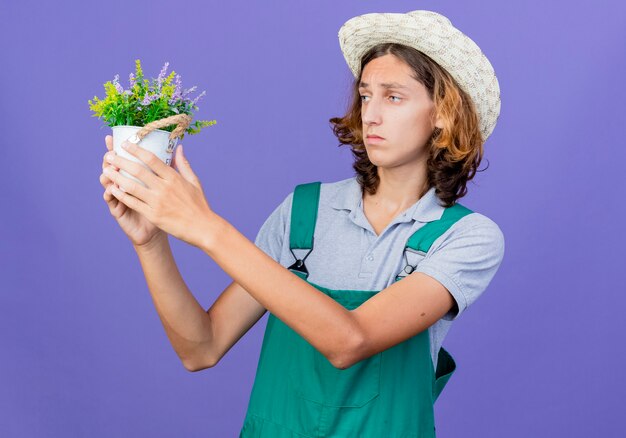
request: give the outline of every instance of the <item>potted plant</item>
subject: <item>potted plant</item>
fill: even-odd
[[[189,95],[196,90],[196,86],[183,90],[180,76],[174,71],[166,76],[169,63],[165,62],[157,78],[145,79],[139,58],[135,62],[135,72],[129,75],[129,88],[124,89],[119,82],[119,75],[115,75],[113,81],[107,81],[104,85],[106,95],[104,99],[100,99],[96,96],[88,102],[94,116],[101,119],[112,128],[114,149],[115,153],[129,160],[139,163],[148,168],[144,163],[123,149],[121,145],[124,140],[137,143],[157,156],[167,165],[171,164],[173,151],[179,139],[183,138],[186,133],[191,135],[199,133],[202,128],[213,125],[216,121],[197,120],[192,124],[193,115],[192,110],[198,110],[197,102],[205,95],[204,91],[192,99]],[[120,168],[121,174],[140,183],[145,186],[142,182]]]

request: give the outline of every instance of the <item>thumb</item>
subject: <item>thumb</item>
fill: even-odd
[[[183,146],[182,144],[177,147],[175,155],[174,162],[176,168],[183,177],[188,181],[196,185],[197,177],[191,168],[189,162],[185,156],[183,152]]]

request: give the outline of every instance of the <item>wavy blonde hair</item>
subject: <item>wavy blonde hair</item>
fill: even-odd
[[[468,94],[462,90],[448,72],[425,54],[411,47],[395,43],[384,43],[372,47],[361,59],[361,74],[352,83],[352,97],[346,114],[342,117],[334,117],[329,120],[332,125],[333,132],[340,142],[339,146],[350,145],[355,160],[353,167],[357,174],[357,179],[363,190],[372,195],[376,193],[380,181],[376,166],[370,162],[363,141],[361,109],[362,104],[359,91],[359,86],[363,69],[371,60],[388,54],[392,54],[410,66],[414,72],[414,78],[425,86],[434,105],[436,114],[442,116],[444,128],[435,128],[426,146],[428,151],[427,168],[427,180],[419,195],[423,196],[432,186],[436,186],[436,195],[446,207],[452,206],[461,198],[467,194],[467,182],[474,177],[483,157],[483,140],[480,130],[478,116],[472,101]]]

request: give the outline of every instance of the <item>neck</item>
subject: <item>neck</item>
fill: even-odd
[[[405,210],[415,203],[428,191],[426,176],[426,169],[416,172],[414,168],[409,171],[405,171],[394,169],[392,170],[379,167],[377,170],[380,181],[376,192],[373,196],[365,192],[362,199],[375,206],[387,214],[394,215]]]

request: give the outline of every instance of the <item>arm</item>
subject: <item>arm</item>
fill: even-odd
[[[249,240],[228,222],[217,215],[213,215],[198,226],[205,229],[197,231],[198,241],[197,246],[205,252],[261,305],[275,315],[303,337],[335,366],[341,368],[347,353],[353,351],[356,345],[360,345],[361,334],[352,313],[340,304],[284,267]]]
[[[427,255],[417,266],[416,270],[401,280],[392,284],[354,310],[354,315],[363,334],[364,341],[346,360],[348,366],[388,348],[423,331],[440,319],[451,321],[457,319],[485,290],[497,271],[503,259],[504,251],[504,235],[496,223],[485,217],[476,215],[474,224],[458,222],[447,234],[437,241]]]
[[[270,311],[304,338],[338,368],[347,368],[356,358],[375,353],[385,346],[391,346],[387,339],[399,342],[427,327],[426,320],[435,321],[440,312],[451,309],[448,294],[452,294],[458,303],[459,312],[469,304],[472,294],[455,285],[450,279],[466,272],[490,280],[497,268],[494,263],[502,253],[499,236],[492,232],[487,240],[476,246],[473,236],[450,239],[455,245],[448,245],[449,250],[438,251],[443,257],[431,257],[431,273],[413,272],[411,282],[406,278],[383,290],[360,311],[349,311],[340,304],[281,265],[251,242],[229,223],[210,208],[198,179],[191,169],[181,150],[177,150],[176,161],[181,160],[180,175],[149,152],[129,142],[129,151],[148,164],[157,177],[151,177],[143,167],[136,168],[138,175],[152,180],[148,188],[132,182],[112,172],[111,179],[115,182],[124,184],[125,192],[113,190],[112,194],[129,207],[137,211],[162,230],[203,250],[262,306]],[[448,258],[454,261],[436,287],[427,280]],[[213,329],[210,322],[205,328],[210,334],[194,338],[186,337],[192,345],[212,345]],[[482,278],[473,289],[479,293],[487,286]],[[185,334],[190,325],[181,323],[181,330],[174,326],[174,332]],[[197,334],[202,323],[194,322],[190,334]],[[174,311],[179,319],[185,316],[184,312]],[[429,300],[427,307],[418,303],[422,300]],[[151,288],[163,287],[157,282],[153,282]],[[185,351],[184,360],[190,361],[189,353]],[[214,357],[212,353],[198,357]],[[474,247],[480,255],[473,255]],[[125,161],[120,164],[120,168],[126,165]],[[404,318],[399,324],[397,318]]]
[[[503,237],[499,229],[488,223],[487,227],[467,229],[449,235],[418,267],[411,275],[389,286],[354,310],[350,311],[278,263],[258,248],[224,219],[216,215],[203,221],[204,231],[198,234],[198,247],[207,253],[226,272],[261,304],[304,338],[336,367],[342,369],[407,339],[426,329],[457,306],[460,312],[485,289],[501,262],[504,248]],[[444,274],[434,274],[440,266],[446,269]],[[467,286],[466,290],[458,286],[457,282]]]
[[[234,282],[227,287],[209,310],[205,312],[188,288],[178,270],[166,234],[146,246],[134,247],[139,257],[155,307],[171,344],[187,370],[194,371],[214,366],[219,360],[265,313],[265,309],[242,288]]]

